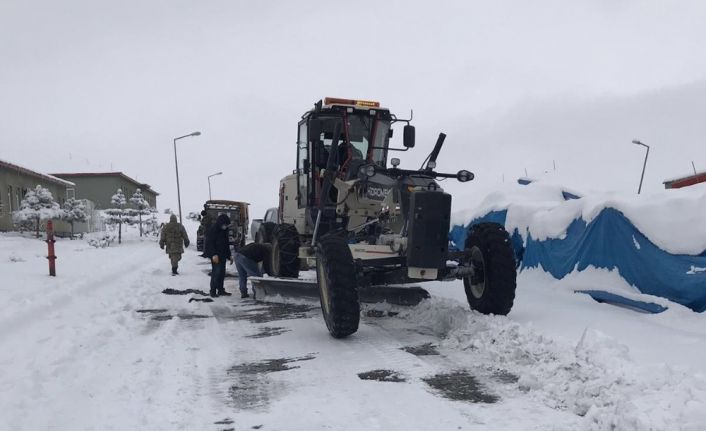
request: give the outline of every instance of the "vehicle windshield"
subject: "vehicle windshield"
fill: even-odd
[[[367,112],[359,115],[347,115],[347,125],[346,129],[342,130],[339,139],[339,145],[349,142],[351,146],[350,147],[347,155],[343,156],[346,161],[350,155],[352,160],[369,160],[376,164],[384,167],[386,163],[387,151],[389,136],[390,122],[386,120],[381,120],[370,116]],[[330,119],[323,122],[321,138],[326,148],[330,148],[333,138],[333,130],[335,123],[338,119]],[[371,139],[373,143],[371,151]],[[346,131],[348,139],[346,141]]]

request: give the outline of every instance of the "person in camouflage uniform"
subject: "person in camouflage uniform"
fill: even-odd
[[[184,248],[189,246],[189,240],[186,231],[182,225],[178,223],[176,215],[172,214],[170,217],[170,222],[163,227],[160,237],[160,248],[165,249],[170,259],[172,267],[172,275],[177,275],[178,263],[181,259],[181,256],[184,252]]]

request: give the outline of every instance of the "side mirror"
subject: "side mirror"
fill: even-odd
[[[415,130],[414,126],[409,125],[405,125],[403,129],[403,143],[404,147],[409,148],[413,148],[415,145]]]
[[[310,119],[309,122],[309,134],[308,134],[310,142],[316,142],[320,140],[321,130],[321,120],[317,119]]]

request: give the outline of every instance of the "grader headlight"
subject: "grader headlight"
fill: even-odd
[[[370,164],[365,164],[367,165],[362,165],[359,169],[359,175],[363,178],[369,178],[374,176],[376,172],[375,167],[374,165]]]

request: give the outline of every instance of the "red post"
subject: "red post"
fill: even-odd
[[[52,221],[50,219],[47,223],[47,239],[46,241],[48,245],[48,254],[47,258],[49,262],[49,276],[56,276],[56,272],[55,263],[56,258],[54,244],[56,242],[54,238],[53,225]]]

